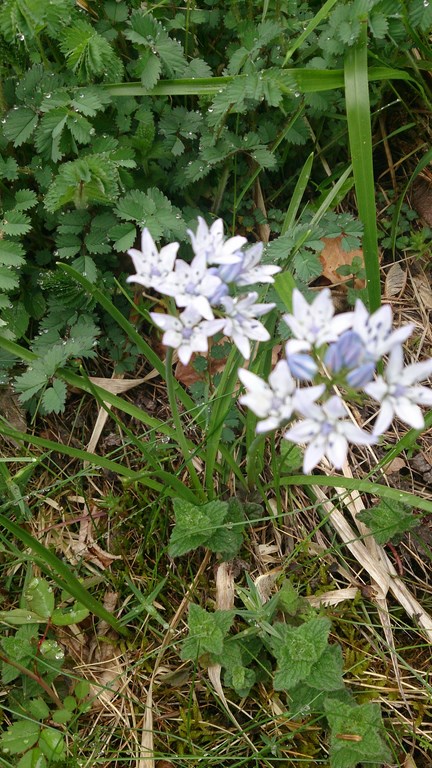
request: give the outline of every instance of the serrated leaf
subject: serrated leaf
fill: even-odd
[[[28,710],[31,714],[36,720],[43,720],[49,717],[50,713],[50,710],[45,701],[40,697],[38,697],[33,699],[28,702]]]
[[[324,705],[325,713],[331,729],[330,756],[332,768],[354,768],[364,761],[370,763],[381,764],[391,760],[391,753],[382,739],[383,727],[380,706],[376,703],[368,703],[360,705],[348,705],[347,703],[332,699],[327,699]],[[352,738],[341,738],[341,736],[351,736]]]
[[[78,143],[85,144],[90,143],[92,135],[95,131],[90,122],[82,115],[75,113],[74,116],[69,115],[67,118],[67,127],[70,131],[73,137]]]
[[[8,727],[6,731],[0,736],[0,747],[2,751],[11,754],[18,754],[25,751],[34,745],[38,740],[40,732],[40,728],[39,724],[28,720],[21,720]]]
[[[196,660],[206,652],[218,655],[222,653],[224,639],[230,628],[235,615],[235,611],[217,611],[210,613],[196,604],[191,604],[189,608],[189,617],[188,622],[189,634],[183,645],[181,655],[181,659],[191,659]]]
[[[123,224],[119,224],[111,228],[108,233],[109,237],[114,240],[113,247],[117,252],[125,252],[129,249],[132,248],[136,238],[136,226],[125,223]]]
[[[11,271],[9,271],[7,267],[0,267],[0,282],[1,288],[3,292],[7,292],[12,290],[19,286],[19,280],[16,274]]]
[[[71,102],[71,106],[77,111],[88,117],[94,117],[99,111],[103,111],[110,102],[111,100],[110,95],[100,88],[85,87],[79,89]]]
[[[323,654],[327,647],[331,624],[328,618],[314,618],[297,627],[290,627],[281,624],[275,625],[280,636],[272,638],[273,649],[278,663],[278,667],[274,679],[274,690],[290,689],[303,680],[307,680],[312,669]]]
[[[20,243],[10,240],[0,239],[0,263],[6,265],[15,266],[19,266],[24,263],[24,248]],[[3,283],[2,288],[4,289]]]
[[[45,413],[59,413],[64,410],[65,406],[67,391],[66,384],[62,381],[58,379],[54,379],[51,386],[46,388],[41,399],[41,404]]]
[[[90,256],[86,255],[82,255],[75,259],[72,263],[73,268],[75,269],[88,279],[90,283],[95,283],[97,278],[98,271],[96,265],[94,261]]]
[[[15,194],[15,204],[14,209],[18,211],[24,211],[29,209],[33,207],[37,204],[37,197],[36,193],[32,190],[26,188],[18,190]]]
[[[212,537],[217,529],[221,527],[228,513],[228,503],[219,501],[213,501],[201,506],[194,505],[177,497],[173,502],[176,523],[170,536],[169,549],[170,556],[177,557],[202,545],[206,544]]]
[[[323,653],[310,671],[307,679],[307,683],[310,687],[318,690],[333,691],[340,689],[344,687],[343,676],[343,661],[342,650],[339,645],[333,644],[326,647]]]
[[[361,521],[370,528],[371,532],[378,544],[383,545],[392,540],[399,541],[404,534],[418,526],[420,523],[420,519],[415,517],[411,509],[404,505],[396,501],[382,499],[376,506],[362,511],[358,516]]]
[[[42,617],[49,619],[54,609],[55,603],[53,589],[45,579],[35,577],[30,582],[24,592],[23,595],[27,608]]]
[[[4,158],[0,156],[0,177],[8,180],[9,181],[15,181],[18,177],[18,165],[15,159],[10,157]]]
[[[158,56],[149,49],[145,49],[141,54],[139,60],[135,66],[135,70],[141,81],[144,88],[150,90],[155,86],[159,79],[161,74],[161,62]]]
[[[56,163],[63,157],[64,151],[60,145],[61,138],[69,116],[67,107],[60,107],[45,114],[42,118],[35,136],[35,145],[39,152],[43,157]]]
[[[26,107],[21,107],[11,110],[7,115],[6,122],[3,127],[3,131],[6,138],[13,142],[14,147],[19,147],[29,138],[37,126],[38,118],[34,111]]]
[[[20,236],[28,233],[31,228],[30,218],[24,213],[17,209],[13,209],[6,212],[2,223],[1,224],[1,229],[5,235],[12,236]]]

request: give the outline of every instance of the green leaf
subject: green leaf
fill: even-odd
[[[24,211],[29,209],[33,207],[37,204],[37,197],[36,193],[32,190],[25,188],[18,190],[15,194],[15,210],[19,210]]]
[[[66,753],[66,747],[63,733],[51,728],[43,728],[39,738],[39,746],[48,761],[57,762],[65,759]]]
[[[307,679],[307,684],[312,688],[327,691],[334,691],[344,687],[343,677],[343,661],[342,650],[339,645],[328,645],[316,663],[311,669]]]
[[[7,625],[21,625],[42,623],[46,623],[46,619],[32,611],[18,608],[7,611],[0,611],[0,621]]]
[[[76,601],[72,606],[65,609],[55,609],[52,614],[51,619],[53,625],[58,626],[65,626],[73,624],[77,624],[84,620],[89,614],[89,610]]]
[[[363,762],[381,764],[391,760],[391,754],[382,737],[383,725],[379,703],[369,703],[351,706],[344,702],[332,699],[327,699],[324,706],[327,719],[331,728],[330,757],[332,768],[354,768]],[[341,738],[341,736],[352,736],[352,739]]]
[[[245,524],[245,519],[243,507],[237,499],[233,498],[228,501],[228,511],[224,520],[224,524],[217,529],[206,542],[206,546],[214,552],[220,553],[223,560],[227,561],[233,559],[238,553],[243,542],[243,535]]]
[[[6,122],[3,127],[3,131],[6,138],[13,142],[14,147],[20,147],[31,136],[38,122],[38,117],[33,110],[25,107],[19,107],[18,109],[14,109],[9,112],[6,118]]]
[[[188,624],[189,630],[189,634],[183,644],[181,655],[181,659],[189,659],[196,660],[206,652],[218,655],[222,653],[224,639],[230,629],[235,613],[234,611],[218,611],[211,613],[197,605],[191,604],[189,610],[189,619]]]
[[[25,751],[34,745],[38,740],[40,731],[40,727],[38,723],[26,720],[21,720],[10,725],[0,738],[0,747],[3,753],[18,754]]]
[[[67,709],[59,709],[52,712],[51,718],[54,723],[60,724],[64,724],[70,721],[74,716],[73,712]]]
[[[136,226],[125,223],[123,224],[119,224],[111,228],[108,233],[110,238],[115,241],[113,244],[114,249],[118,252],[124,252],[133,247],[136,237]]]
[[[30,218],[24,213],[17,209],[13,209],[6,212],[0,227],[4,234],[10,236],[20,236],[28,233],[31,228]]]
[[[4,158],[0,156],[0,177],[8,180],[9,181],[15,181],[18,177],[18,165],[15,159],[10,157]]]
[[[58,379],[54,379],[51,386],[45,389],[41,401],[42,408],[44,413],[59,413],[64,410],[65,406],[67,391],[66,384],[62,381]]]
[[[17,763],[17,768],[47,768],[46,760],[42,752],[39,747],[35,747],[25,754],[21,758],[18,764]]]
[[[221,527],[228,513],[228,503],[219,501],[213,501],[201,506],[196,506],[182,499],[178,498],[173,501],[175,517],[176,522],[170,537],[169,548],[170,557],[178,557],[202,545],[207,544],[217,529]]]
[[[50,709],[46,703],[40,696],[36,698],[32,699],[28,703],[28,709],[32,716],[37,720],[41,721],[49,717],[50,713]]]
[[[64,653],[62,649],[59,645],[56,640],[48,639],[43,640],[39,647],[40,656],[46,660],[52,662],[56,661],[59,662],[63,662],[64,657]]]
[[[53,589],[45,579],[37,577],[35,577],[29,583],[23,594],[26,605],[29,610],[33,611],[45,619],[49,619],[54,609],[55,603]]]
[[[276,624],[275,627],[280,635],[271,639],[278,666],[274,680],[274,690],[281,690],[293,687],[303,680],[307,680],[313,668],[324,652],[327,646],[331,623],[328,618],[314,618],[297,627],[291,627],[281,624]]]
[[[396,501],[382,499],[377,505],[369,509],[365,510],[358,515],[359,520],[367,525],[378,544],[383,545],[392,540],[399,542],[403,535],[416,527],[420,524],[421,519],[414,516],[409,507]]]
[[[141,53],[139,60],[135,66],[135,70],[140,79],[142,84],[146,89],[151,90],[157,83],[161,75],[162,66],[159,57],[148,48]]]

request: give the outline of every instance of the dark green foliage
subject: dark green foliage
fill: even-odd
[[[316,87],[299,94],[295,69],[321,70],[340,66],[345,49],[356,42],[362,20],[358,2],[338,4],[297,49],[294,69],[283,66],[289,47],[314,16],[315,8],[306,4],[269,4],[265,11],[243,3],[205,3],[201,9],[177,10],[166,4],[143,8],[134,2],[99,1],[89,13],[72,0],[54,0],[48,4],[30,0],[5,0],[0,10],[0,40],[2,77],[0,143],[0,175],[3,182],[0,249],[0,331],[10,339],[29,343],[33,352],[73,337],[76,346],[66,346],[61,365],[74,356],[85,358],[99,331],[107,347],[112,328],[76,286],[56,273],[55,260],[66,260],[108,294],[113,294],[113,274],[122,281],[126,263],[121,256],[135,244],[140,229],[147,225],[155,239],[185,239],[187,226],[193,226],[197,214],[211,209],[230,223],[235,210],[235,228],[253,236],[257,223],[266,223],[263,214],[255,208],[251,178],[258,175],[264,199],[271,202],[268,218],[273,237],[266,258],[291,267],[300,282],[306,283],[320,274],[319,251],[322,237],[343,232],[346,249],[354,247],[360,233],[353,219],[323,218],[309,227],[314,205],[296,226],[277,238],[297,175],[313,145],[313,136],[318,136],[322,147],[340,139],[343,122],[327,118],[344,114],[342,91],[327,91],[324,98]],[[409,46],[405,28],[427,29],[428,10],[414,0],[407,7],[381,2],[370,4],[368,23],[375,56],[387,64]],[[150,92],[167,79],[186,79],[192,90],[206,77],[231,76],[211,95],[176,97],[174,85],[161,97]],[[59,410],[64,402],[64,390],[46,379],[43,408]],[[34,397],[24,398],[34,409],[42,380],[34,375],[33,384],[20,394],[34,390]],[[141,96],[127,86],[137,81],[151,93]],[[225,425],[224,441],[234,440],[234,423]],[[92,313],[92,336],[79,334]],[[112,348],[117,350],[128,345],[112,337]],[[122,91],[111,91],[109,83],[124,84]],[[405,42],[395,51],[392,41],[398,39]],[[338,153],[338,165],[348,159]]]

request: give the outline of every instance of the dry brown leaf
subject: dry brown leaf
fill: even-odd
[[[385,297],[388,298],[400,295],[404,290],[406,285],[407,277],[406,271],[402,269],[398,263],[394,263],[387,272],[385,283],[384,292]]]
[[[328,591],[317,596],[310,596],[305,598],[310,605],[314,607],[329,606],[334,606],[345,600],[353,600],[357,595],[359,590],[355,587],[346,588]]]
[[[234,576],[232,564],[224,562],[218,566],[216,576],[216,610],[231,610],[234,606]]]
[[[0,387],[0,413],[12,428],[25,433],[27,430],[27,424],[24,410],[20,404],[18,396],[13,390],[11,386],[8,385]],[[16,447],[20,444],[12,438],[2,435],[2,438],[8,443]]]
[[[92,534],[93,524],[91,517],[83,517],[80,522],[80,529],[78,538],[71,536],[69,551],[69,559],[73,563],[85,561],[89,562],[103,570],[110,566],[113,561],[122,559],[122,555],[112,555],[101,548],[94,539]],[[72,558],[70,555],[72,551]]]
[[[319,256],[323,269],[322,273],[325,278],[329,280],[331,284],[339,284],[345,282],[350,277],[343,277],[337,271],[338,268],[345,265],[350,265],[355,257],[360,257],[363,264],[363,253],[362,249],[355,249],[348,252],[343,249],[342,244],[342,236],[332,238],[322,238],[322,242],[324,243],[324,247]],[[360,289],[365,287],[365,280],[355,279],[355,288]]]
[[[415,184],[412,195],[412,202],[414,207],[417,212],[425,221],[430,226],[432,226],[432,185],[427,181],[423,179],[419,179]]]
[[[397,457],[387,465],[383,470],[386,475],[388,475],[400,472],[401,469],[406,467],[406,462],[401,457]]]
[[[428,311],[432,309],[432,290],[428,279],[424,273],[413,277],[412,281],[417,293],[421,303],[423,304],[424,309]]]

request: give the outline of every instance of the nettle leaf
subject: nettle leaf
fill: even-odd
[[[403,535],[416,527],[420,524],[421,519],[413,515],[411,508],[396,501],[383,499],[377,505],[372,508],[365,510],[358,515],[360,521],[367,525],[378,544],[383,545],[390,541],[399,542]]]
[[[18,107],[9,111],[6,117],[6,121],[3,127],[3,133],[8,140],[13,141],[13,146],[18,147],[27,141],[37,126],[38,121],[38,117],[32,109],[25,107]]]
[[[297,627],[289,627],[283,624],[276,624],[275,627],[280,635],[272,638],[273,649],[278,663],[278,668],[275,675],[274,682],[275,690],[288,689],[295,686],[303,680],[307,680],[312,670],[328,646],[328,637],[331,626],[330,620],[326,618],[314,618]]]
[[[219,501],[213,501],[201,506],[194,505],[177,497],[173,502],[176,523],[170,536],[169,549],[170,556],[177,557],[208,543],[218,528],[222,526],[228,512],[228,503]]]
[[[222,653],[224,640],[231,626],[235,615],[235,611],[217,611],[210,613],[196,604],[191,604],[189,608],[189,617],[188,622],[189,634],[183,644],[181,654],[181,658],[185,660],[188,659],[196,660],[205,653],[209,653],[218,655]]]
[[[391,760],[391,754],[382,737],[383,725],[380,707],[378,703],[368,703],[360,705],[353,705],[331,698],[326,700],[324,705],[325,713],[331,729],[330,752],[330,757],[332,768],[354,768],[363,762],[381,764]],[[351,739],[340,737],[351,735]]]
[[[228,505],[228,509],[223,526],[220,526],[206,542],[206,546],[214,552],[220,553],[222,559],[226,561],[233,559],[238,553],[243,542],[243,536],[245,524],[245,517],[242,505],[234,498],[229,500]]]
[[[38,741],[40,733],[40,724],[29,720],[21,720],[8,727],[6,731],[0,736],[0,748],[4,753],[13,754],[18,754],[25,751],[33,746]]]
[[[71,162],[64,163],[60,168],[59,172],[50,186],[45,197],[45,206],[49,212],[53,212],[64,205],[73,202],[77,208],[84,208],[92,202],[109,203],[118,195],[119,183],[117,166],[109,157],[102,154],[96,154],[86,156]]]
[[[41,578],[33,578],[28,585],[23,594],[24,599],[27,607],[45,619],[49,619],[54,609],[55,603],[53,589],[45,579]]]
[[[343,676],[343,659],[342,650],[339,645],[328,645],[316,663],[311,669],[307,679],[307,684],[312,688],[325,691],[335,691],[344,687]]]

